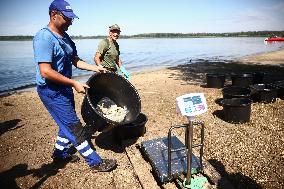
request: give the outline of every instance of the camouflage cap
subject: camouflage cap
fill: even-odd
[[[115,25],[109,26],[109,29],[110,31],[115,30],[121,31],[119,26],[117,24],[113,24]]]

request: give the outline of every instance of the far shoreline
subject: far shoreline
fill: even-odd
[[[227,38],[236,37],[240,38],[245,37],[260,37],[264,39],[271,36],[272,34],[275,35],[280,36],[284,35],[284,31],[247,31],[245,32],[234,32],[212,33],[199,32],[195,33],[147,33],[128,35],[122,35],[121,34],[120,39],[145,39],[166,38],[172,39],[176,38]],[[34,36],[32,35],[3,35],[1,36],[0,37],[0,41],[29,41],[33,40]],[[70,37],[74,40],[89,39],[102,39],[108,37],[105,35],[92,35],[88,36],[78,35],[71,35],[70,33]]]

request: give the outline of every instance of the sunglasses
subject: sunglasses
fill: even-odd
[[[69,18],[67,17],[62,13],[58,11],[56,11],[56,14],[60,15],[65,21],[73,22],[74,18]]]
[[[114,29],[112,30],[110,30],[110,32],[120,34],[122,32],[120,30]]]

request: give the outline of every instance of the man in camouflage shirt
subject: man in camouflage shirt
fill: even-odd
[[[116,72],[117,70],[116,66],[121,67],[122,63],[120,58],[119,55],[120,55],[119,46],[117,42],[116,41],[119,37],[121,31],[119,26],[116,24],[115,24],[109,27],[109,34],[108,38],[104,39],[99,43],[98,48],[96,52],[96,54],[94,58],[95,63],[99,66],[101,66],[105,68],[110,71]]]

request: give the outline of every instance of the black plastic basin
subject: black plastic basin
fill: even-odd
[[[275,102],[276,99],[278,94],[278,88],[277,88],[274,86],[266,84],[257,84],[250,86],[251,88],[252,94],[251,94],[253,101],[258,102],[266,103],[270,103]]]
[[[224,118],[224,120],[231,123],[242,123],[249,122],[250,120],[251,110],[251,106],[252,100],[245,98],[234,98],[230,99],[222,99],[219,104],[223,106]]]
[[[144,135],[146,131],[145,125],[148,120],[147,116],[145,114],[141,113],[140,113],[136,120],[130,123],[123,125],[118,126],[114,128],[112,133],[115,139],[116,138],[118,140],[122,140],[135,138],[140,137]]]
[[[246,73],[248,74],[235,74],[231,75],[232,83],[233,86],[248,87],[253,84],[253,74]]]
[[[222,88],[224,87],[225,79],[225,75],[221,74],[206,74],[207,87],[210,88]]]
[[[266,74],[262,72],[257,72],[253,73],[253,84],[262,84],[264,80],[264,77]]]
[[[140,98],[138,93],[132,84],[127,80],[123,77],[117,74],[113,73],[96,73],[90,77],[87,83],[90,87],[90,88],[86,90],[86,94],[82,104],[81,111],[82,117],[86,124],[95,127],[95,130],[100,131],[107,128],[107,126],[112,125],[124,125],[135,121],[140,113],[141,109],[141,103]],[[118,106],[123,108],[124,106],[128,111],[123,122],[116,122],[109,119],[103,116],[101,112],[97,110],[97,106],[100,101],[106,98],[108,98]]]
[[[283,100],[284,100],[284,80],[280,81],[278,81],[273,84],[274,86],[278,88],[278,95],[277,96]]]
[[[230,87],[226,87],[222,89],[223,98],[227,99],[234,98],[250,98],[250,93],[251,93],[250,89],[242,87],[234,86],[228,86]]]

